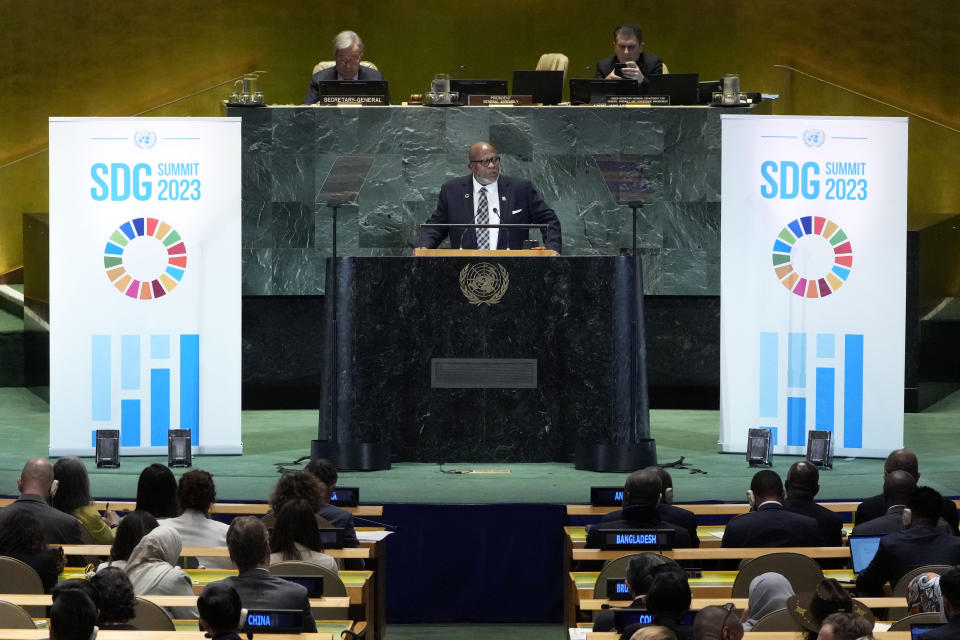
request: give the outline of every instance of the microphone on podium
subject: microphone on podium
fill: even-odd
[[[502,222],[500,219],[500,215],[498,209],[495,207],[493,207],[492,212],[497,218],[498,224]],[[509,242],[510,238],[508,234],[506,244],[509,249]],[[509,229],[504,229],[500,230],[502,231],[506,230],[509,235]],[[491,249],[495,249],[498,247],[491,247]]]

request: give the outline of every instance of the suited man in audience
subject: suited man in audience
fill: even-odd
[[[672,478],[668,472],[661,467],[655,467],[661,481],[661,501],[657,508],[658,512],[663,520],[684,527],[688,533],[693,547],[699,547],[700,543],[697,531],[697,523],[695,514],[688,510],[673,505],[674,495]]]
[[[686,573],[677,566],[663,565],[655,576],[646,598],[646,607],[652,618],[652,625],[665,627],[674,632],[678,640],[693,640],[693,625],[683,625],[683,620],[692,603],[692,594]],[[621,640],[630,640],[641,624],[627,625],[622,631]]]
[[[25,464],[17,481],[20,496],[15,502],[0,510],[0,523],[20,510],[31,512],[39,521],[47,544],[79,544],[83,542],[80,522],[74,517],[49,506],[48,501],[55,489],[53,469],[50,462],[43,458],[33,458]]]
[[[700,610],[695,617],[693,625],[693,640],[741,640],[744,636],[744,631],[735,610],[731,605],[723,606],[711,605]]]
[[[362,40],[355,32],[347,30],[337,34],[333,41],[333,54],[336,65],[313,74],[308,91],[304,100],[304,104],[316,104],[320,99],[320,82],[334,80],[354,80],[369,81],[384,80],[383,74],[378,70],[367,67],[360,64],[364,53],[364,46]]]
[[[942,496],[934,489],[927,487],[918,487],[911,495],[902,514],[904,529],[884,536],[872,561],[857,577],[857,590],[861,595],[882,596],[884,583],[889,582],[892,588],[908,572],[915,568],[931,564],[948,565],[960,564],[960,538],[936,531],[936,523],[941,510]]]
[[[562,243],[560,222],[554,210],[546,204],[528,180],[501,175],[501,159],[494,147],[486,142],[477,142],[470,147],[468,154],[468,165],[471,175],[451,180],[442,185],[435,211],[427,222],[439,224],[547,224],[542,234],[545,247],[560,252]],[[449,231],[451,247],[466,249],[522,249],[524,240],[528,239],[528,229],[506,229],[454,228]],[[421,228],[417,247],[422,248],[437,248],[448,234],[447,228]]]
[[[939,584],[943,599],[943,613],[948,623],[920,636],[921,640],[955,640],[960,637],[960,567],[955,567],[941,575]]]
[[[355,528],[353,513],[329,503],[335,492],[338,478],[338,470],[333,463],[325,459],[314,459],[307,465],[306,470],[318,478],[326,486],[326,491],[323,497],[323,503],[316,514],[327,520],[334,527],[344,529],[344,547],[360,547]],[[348,570],[364,570],[365,564],[363,559],[345,559],[343,567]]]
[[[602,79],[625,79],[636,80],[642,87],[646,82],[646,76],[663,74],[663,65],[660,57],[644,52],[644,45],[641,28],[637,24],[626,22],[616,26],[614,30],[614,55],[597,61],[595,77]],[[618,71],[615,65],[619,63],[626,65]]]
[[[238,569],[238,575],[225,578],[222,582],[234,588],[239,595],[244,608],[283,609],[298,609],[303,611],[303,632],[316,632],[316,626],[312,617],[308,595],[306,588],[270,574],[267,569],[271,552],[266,528],[260,520],[249,516],[242,516],[234,519],[229,527],[226,538],[230,558]]]
[[[920,476],[917,455],[906,449],[899,449],[891,452],[886,459],[884,466],[884,475],[896,470],[901,470],[910,473],[917,482]],[[885,497],[881,494],[869,498],[860,503],[857,509],[854,522],[858,525],[886,514],[887,506]],[[952,500],[944,498],[942,502],[940,515],[947,523],[955,535],[960,535],[960,529],[958,529],[958,513],[956,505]]]
[[[669,565],[679,571],[684,571],[674,561],[655,553],[640,553],[630,558],[625,573],[625,581],[635,600],[621,608],[646,608],[645,597],[657,575],[661,572],[664,565]],[[615,628],[615,615],[613,609],[604,609],[594,616],[593,632],[609,632]]]
[[[825,546],[842,546],[842,535],[843,523],[840,515],[814,502],[815,497],[819,490],[819,473],[817,467],[808,461],[804,460],[795,463],[789,468],[785,482],[786,498],[783,503],[783,508],[788,511],[813,518],[820,528]]]
[[[648,529],[666,529],[672,531],[673,548],[688,548],[692,545],[687,529],[662,519],[657,509],[661,499],[661,483],[657,469],[652,467],[630,473],[624,486],[623,509],[608,515],[599,523],[588,527],[586,547],[596,548],[601,545],[604,530],[625,529],[643,530]]]
[[[783,505],[784,499],[784,491],[779,475],[772,470],[764,469],[756,473],[751,482],[751,487],[747,494],[752,511],[735,517],[728,522],[723,537],[721,546],[729,548],[758,547],[794,547],[823,546],[823,537],[816,519],[786,510]]]
[[[884,478],[883,494],[887,505],[887,512],[881,516],[856,525],[854,527],[851,535],[884,535],[903,530],[902,514],[911,495],[916,489],[916,479],[907,471],[895,470],[886,474]],[[950,527],[942,517],[937,520],[936,530],[947,535],[952,534]]]

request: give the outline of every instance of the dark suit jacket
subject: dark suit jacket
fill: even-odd
[[[353,516],[350,512],[331,504],[323,504],[316,513],[330,522],[332,526],[344,529],[344,547],[360,547],[359,542],[357,537],[353,520]],[[345,559],[343,568],[349,570],[363,570],[366,562],[362,559]]]
[[[0,523],[18,511],[29,511],[39,520],[45,538],[45,542],[49,544],[82,544],[81,524],[74,516],[64,513],[48,505],[41,496],[32,494],[24,494],[13,503],[4,508],[0,509]]]
[[[560,223],[554,210],[545,203],[529,181],[521,178],[513,178],[500,174],[497,185],[500,197],[499,203],[490,203],[491,210],[495,207],[499,210],[500,224],[545,224],[550,225],[543,232],[543,242],[546,248],[560,252],[562,243]],[[473,174],[448,181],[442,185],[435,211],[427,222],[442,224],[471,224],[475,223],[473,197]],[[529,237],[528,229],[500,229],[497,249],[522,249],[523,241]],[[477,249],[477,244],[475,229],[455,229],[448,230],[452,248]],[[422,228],[417,247],[437,248],[447,235],[447,229]]]
[[[640,505],[631,505],[619,511],[608,514],[598,524],[587,527],[587,534],[586,547],[591,548],[598,548],[602,540],[602,531],[612,529],[671,529],[674,533],[673,548],[690,548],[692,544],[687,530],[681,526],[669,522],[662,519],[655,507]],[[616,515],[616,519],[606,519],[612,515]]]
[[[887,581],[893,587],[902,576],[912,569],[930,564],[953,565],[960,564],[960,538],[940,533],[929,527],[922,525],[916,525],[902,531],[891,533],[882,538],[876,554],[871,562],[857,577],[857,587],[858,593],[869,596],[882,595],[883,586]]]
[[[625,603],[621,606],[599,611],[595,616],[592,631],[597,632],[609,632],[614,630],[615,618],[613,608],[646,608],[642,598],[638,598],[628,604]]]
[[[885,514],[881,516],[856,525],[850,535],[884,535],[903,530],[902,521],[902,513],[904,509],[904,505],[896,505],[889,508]],[[941,518],[937,520],[936,530],[947,535],[952,535],[952,531],[944,519]]]
[[[861,502],[857,509],[854,522],[858,525],[886,514],[887,508],[884,496],[881,494],[869,498]],[[955,503],[951,500],[944,498],[942,507],[941,516],[951,528],[954,535],[960,535],[960,529],[958,529],[958,512]]]
[[[672,616],[664,616],[654,615],[652,625],[663,626],[673,631],[679,640],[693,640],[693,626],[683,626],[680,620]],[[641,625],[629,625],[623,631],[619,640],[629,640],[636,631],[641,628]]]
[[[689,538],[692,547],[699,547],[700,543],[697,533],[697,524],[695,515],[691,512],[687,510],[667,504],[661,504],[657,506],[657,512],[661,520],[682,527],[687,531]],[[602,517],[600,523],[603,524],[612,521],[623,520],[623,510],[618,510],[606,514]]]
[[[662,60],[660,57],[647,53],[642,53],[636,63],[644,76],[663,73]],[[595,78],[601,79],[605,78],[613,70],[614,66],[619,61],[614,55],[597,61],[596,68]]]
[[[936,629],[919,636],[920,640],[955,640],[960,637],[960,617],[957,617],[946,624]]]
[[[239,594],[243,608],[298,609],[303,610],[303,632],[316,632],[316,626],[312,617],[307,590],[302,586],[272,575],[265,569],[259,568],[241,572],[237,575],[226,578],[222,581],[233,587]]]
[[[814,502],[812,498],[790,496],[784,501],[783,506],[787,511],[810,517],[816,520],[822,534],[824,546],[842,546],[842,535],[843,523],[840,515]]]
[[[336,66],[333,66],[313,74],[308,91],[304,99],[304,104],[314,104],[318,102],[320,98],[320,82],[324,81],[337,80]],[[378,70],[373,69],[360,65],[358,73],[358,80],[370,81],[377,80],[384,80],[383,74]]]
[[[725,529],[721,547],[729,548],[764,547],[823,546],[823,538],[818,524],[813,518],[787,511],[779,503],[768,503],[761,506],[756,510],[735,517],[729,521]]]

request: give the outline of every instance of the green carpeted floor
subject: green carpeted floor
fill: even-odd
[[[443,469],[509,469],[509,475],[451,475],[442,473],[437,464],[396,463],[390,471],[341,474],[340,484],[360,487],[362,502],[370,504],[397,502],[447,503],[533,502],[542,503],[588,502],[590,485],[621,485],[625,475],[576,471],[572,464],[556,463],[532,464],[459,464],[448,461]],[[242,415],[243,456],[210,456],[194,458],[194,467],[209,470],[217,480],[218,499],[227,500],[265,500],[278,475],[274,462],[289,462],[309,452],[309,441],[316,435],[316,411],[245,411]],[[746,465],[742,455],[716,453],[719,414],[715,411],[652,410],[651,431],[657,441],[659,462],[666,463],[684,457],[686,462],[707,474],[673,471],[677,501],[720,500],[742,501],[753,470]],[[922,413],[905,415],[905,444],[920,455],[922,481],[947,495],[960,495],[960,473],[957,442],[960,429],[960,391]],[[17,477],[25,459],[46,455],[48,447],[48,405],[25,389],[0,387],[0,494],[15,495]],[[822,471],[820,499],[855,499],[879,493],[883,461],[866,459],[837,459],[833,470]],[[160,457],[123,457],[120,470],[96,470],[88,458],[93,494],[105,498],[133,498],[140,469],[152,462],[166,462]],[[783,475],[796,457],[777,457],[774,468]]]

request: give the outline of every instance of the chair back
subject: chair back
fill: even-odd
[[[318,576],[323,578],[323,597],[347,597],[346,587],[337,573],[314,563],[303,561],[282,561],[269,566],[268,571],[273,575]],[[313,608],[312,613],[315,620],[338,620],[349,619],[349,608]]]
[[[661,63],[662,69],[662,73],[665,74],[669,74],[669,71],[667,66],[665,63]]]
[[[796,593],[814,591],[817,585],[824,577],[820,565],[814,560],[801,554],[789,552],[773,552],[750,560],[742,565],[735,579],[731,594],[731,598],[747,598],[749,594],[749,585],[754,578],[764,573],[773,572],[783,575],[790,583]]]
[[[896,621],[889,627],[888,631],[910,631],[912,624],[925,624],[942,622],[941,615],[939,612],[929,612],[909,615]]]
[[[559,53],[546,53],[542,54],[536,65],[535,70],[540,71],[554,71],[559,70],[563,71],[563,86],[566,86],[567,78],[567,72],[569,64],[569,59],[565,54]]]
[[[315,74],[325,69],[335,66],[336,63],[333,61],[319,61],[315,66],[312,73]],[[362,60],[359,65],[375,70],[378,70],[378,68],[373,62]]]
[[[752,631],[777,632],[802,631],[802,628],[790,614],[788,608],[783,608],[771,612],[758,620],[753,626]]]
[[[609,561],[603,566],[595,584],[593,598],[596,599],[607,599],[607,580],[613,578],[621,579],[625,577],[625,572],[631,558],[647,554],[656,555],[661,555],[648,552],[641,552],[620,557]],[[674,560],[661,556],[667,562],[672,562]]]
[[[941,575],[953,568],[949,565],[926,565],[914,569],[906,573],[893,587],[892,592],[892,596],[907,597],[910,582],[917,576],[926,573],[933,573]],[[898,620],[909,615],[909,607],[892,607],[888,609],[886,619],[889,620]]]
[[[137,596],[135,600],[134,617],[129,620],[129,624],[142,631],[176,631],[173,621],[164,609],[158,605],[150,601]]]
[[[44,590],[41,578],[33,568],[17,559],[0,555],[0,582],[3,586],[4,592],[12,594],[43,594]],[[29,615],[41,618],[47,617],[47,608],[42,606],[32,606],[23,608]]]
[[[0,601],[0,628],[13,629],[31,629],[35,630],[36,626],[33,621],[31,614],[27,612],[24,608],[12,603],[5,601]]]

